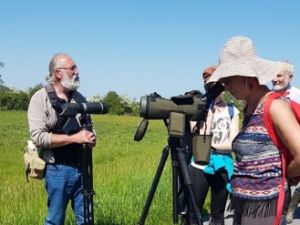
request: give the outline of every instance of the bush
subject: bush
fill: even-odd
[[[111,91],[109,92],[108,92],[106,96],[105,96],[103,100],[105,104],[109,107],[109,114],[122,115],[126,112],[125,111],[124,107],[122,103],[122,99],[115,91]]]
[[[22,91],[14,91],[8,90],[10,91],[5,91],[1,93],[0,98],[0,110],[27,110],[29,102],[29,98],[28,94]]]
[[[13,90],[3,85],[0,85],[0,110],[27,110],[29,103],[30,100],[33,94],[42,87],[42,84],[38,84],[32,88],[29,88],[28,91]]]

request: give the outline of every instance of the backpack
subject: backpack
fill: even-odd
[[[271,104],[274,99],[284,96],[285,95],[275,92],[271,92],[267,98],[264,104],[264,108],[263,121],[269,135],[274,144],[281,150],[282,154],[281,153],[282,173],[283,175],[281,181],[280,190],[278,198],[276,217],[274,225],[275,224],[276,225],[280,223],[281,216],[284,204],[285,193],[284,189],[284,185],[286,181],[286,168],[293,158],[293,157],[290,153],[286,147],[282,142],[276,133],[273,122],[271,118],[270,111]],[[300,123],[300,105],[294,101],[290,100],[290,104],[291,108],[294,113],[296,119],[297,119],[298,123]],[[300,177],[295,178],[299,181]]]
[[[28,177],[29,177],[37,179],[43,179],[44,177],[44,172],[46,165],[45,161],[41,159],[39,155],[41,152],[41,150],[37,148],[31,140],[28,140],[27,143],[27,147],[26,145],[24,149],[24,153],[23,158],[24,156],[25,169],[26,179],[28,183],[29,181]]]

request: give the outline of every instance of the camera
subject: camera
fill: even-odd
[[[62,110],[61,115],[64,116],[70,117],[74,116],[78,113],[87,114],[105,114],[108,112],[108,108],[103,102],[99,101],[100,102],[94,102],[76,103],[66,103],[62,105]]]

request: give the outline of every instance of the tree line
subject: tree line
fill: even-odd
[[[0,111],[7,110],[27,110],[30,100],[33,94],[38,90],[44,86],[42,84],[38,84],[33,87],[29,88],[25,91],[13,89],[5,86],[0,72]],[[100,100],[107,104],[109,108],[109,114],[122,115],[132,115],[134,116],[139,115],[139,102],[124,95],[122,96],[117,93],[118,92],[113,91],[109,91],[102,99],[100,96],[93,96],[87,99],[87,100],[92,102],[96,102]],[[240,102],[236,101],[229,93],[226,93],[224,97],[226,102],[232,103],[236,106],[242,111],[243,106]],[[4,63],[0,61],[0,69],[4,67]]]
[[[33,94],[44,86],[42,84],[38,84],[24,91],[11,88],[5,86],[0,72],[0,111],[7,110],[27,110],[30,100]],[[99,96],[94,96],[88,99],[88,101],[97,101],[101,100],[106,103],[109,108],[109,113],[119,115],[138,115],[139,111],[139,103],[133,100],[126,96],[121,96],[114,91],[110,91],[102,98]],[[4,63],[0,61],[0,69],[4,67]]]
[[[33,94],[38,90],[44,86],[39,84],[25,91],[12,89],[2,84],[0,86],[0,111],[7,110],[27,110],[30,100]],[[113,91],[109,91],[102,99],[100,96],[94,96],[88,99],[88,101],[95,102],[101,100],[106,103],[109,108],[109,113],[117,115],[138,115],[139,111],[139,103],[133,100],[126,96],[120,96],[117,92]]]

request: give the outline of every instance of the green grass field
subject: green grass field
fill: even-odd
[[[94,188],[95,192],[94,203],[95,225],[132,225],[138,222],[151,184],[159,162],[163,148],[167,142],[167,131],[162,121],[150,121],[147,133],[141,142],[136,142],[132,139],[141,118],[133,117],[102,115],[93,116],[95,130],[97,134],[97,146],[93,149],[94,181]],[[44,181],[32,180],[27,184],[25,177],[23,158],[23,149],[29,137],[26,112],[10,111],[1,111],[0,116],[0,149],[1,153],[0,162],[0,225],[38,225],[43,224],[47,212],[46,203],[46,193],[44,189]],[[154,225],[172,224],[172,183],[170,159],[168,159],[145,224]],[[70,225],[75,223],[71,209],[69,206],[65,224]]]

